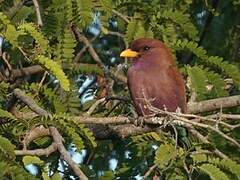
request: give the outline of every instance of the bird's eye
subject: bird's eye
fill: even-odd
[[[148,46],[146,46],[142,49],[145,51],[149,50],[151,48]]]

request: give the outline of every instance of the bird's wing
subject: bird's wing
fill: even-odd
[[[175,85],[175,92],[177,99],[177,103],[183,114],[184,113],[185,113],[187,109],[186,97],[185,84],[184,80],[183,80],[182,76],[178,70],[176,66],[170,66],[168,71],[169,77],[171,77],[172,78]]]

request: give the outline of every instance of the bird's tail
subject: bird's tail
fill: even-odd
[[[192,144],[187,128],[183,126],[177,125],[176,128],[178,135],[178,144],[183,147],[187,149],[190,149],[192,145]]]

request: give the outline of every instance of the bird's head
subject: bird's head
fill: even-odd
[[[135,63],[133,64],[149,64],[153,65],[160,64],[158,65],[172,64],[173,62],[173,60],[171,52],[161,41],[155,39],[149,38],[141,38],[132,42],[132,43],[129,48],[121,52],[120,56],[123,57],[131,58],[133,59]]]

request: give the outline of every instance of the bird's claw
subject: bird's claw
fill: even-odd
[[[131,123],[135,125],[136,126],[144,127],[144,117],[139,117],[135,118],[131,118],[129,119]]]

